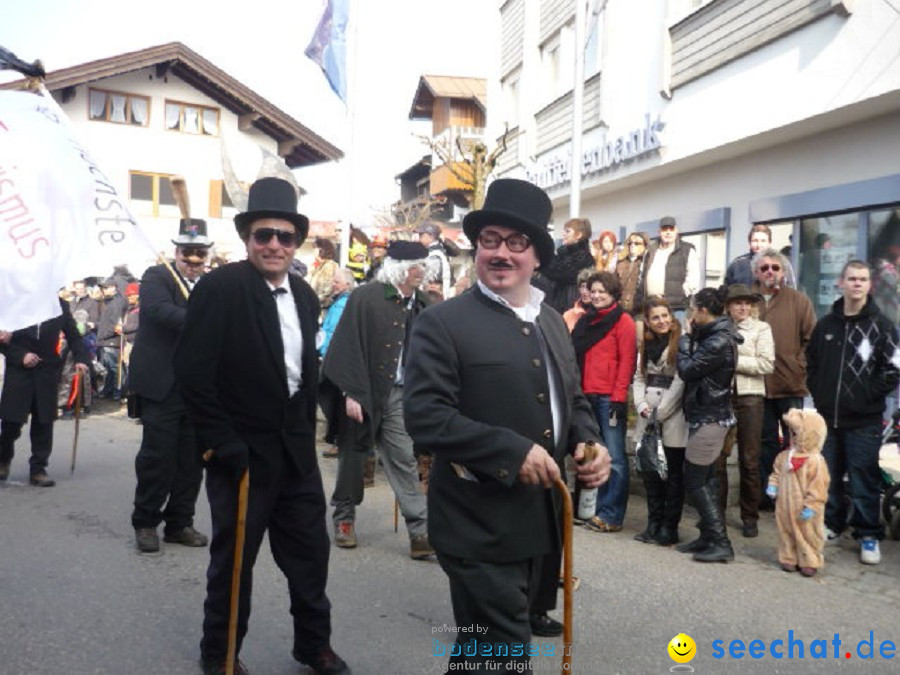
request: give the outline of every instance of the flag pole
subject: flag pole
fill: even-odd
[[[582,149],[584,82],[585,23],[586,21],[584,0],[575,0],[575,29],[574,42],[575,46],[574,79],[572,103],[572,129],[569,208],[569,218],[576,218],[580,216],[581,203]]]

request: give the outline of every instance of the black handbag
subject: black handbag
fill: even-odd
[[[667,477],[667,464],[663,445],[661,424],[657,420],[655,408],[649,419],[642,436],[638,443],[636,451],[636,468],[637,472],[657,473],[664,481]]]

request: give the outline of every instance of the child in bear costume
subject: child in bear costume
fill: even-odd
[[[791,445],[776,457],[766,492],[773,500],[777,497],[775,513],[778,538],[778,558],[784,571],[793,572],[799,568],[802,575],[810,577],[824,566],[824,508],[828,493],[830,478],[826,463],[821,453],[828,429],[824,420],[816,411],[791,409],[782,417],[790,430]]]

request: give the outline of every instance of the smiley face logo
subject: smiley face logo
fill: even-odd
[[[677,663],[682,664],[687,663],[693,659],[696,653],[696,645],[693,639],[689,635],[682,633],[678,633],[668,644],[668,653],[671,659]]]

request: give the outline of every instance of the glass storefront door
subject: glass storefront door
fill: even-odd
[[[867,259],[873,267],[872,289],[871,293],[881,312],[896,325],[900,325],[900,209],[870,212],[867,242]]]
[[[851,213],[802,219],[799,227],[800,247],[798,289],[803,291],[811,300],[819,319],[829,312],[833,303],[841,295],[837,285],[844,263],[858,257],[858,246],[860,213]]]
[[[726,243],[726,233],[724,229],[707,232],[687,234],[681,236],[682,240],[691,243],[697,251],[701,277],[701,287],[717,287],[723,283],[727,266]]]

